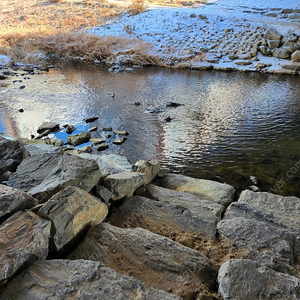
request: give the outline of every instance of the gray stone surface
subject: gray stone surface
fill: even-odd
[[[105,176],[126,171],[132,171],[132,166],[129,162],[127,158],[118,154],[106,154],[98,155],[88,154],[84,153],[86,154],[80,154],[79,156],[83,158],[95,160],[99,166],[100,169],[103,175],[104,176]]]
[[[278,48],[281,42],[280,40],[268,40],[268,46],[271,50],[272,49]]]
[[[113,299],[118,300],[178,300],[183,299],[178,296],[149,287],[131,277],[120,274],[110,268],[104,267],[99,262],[82,260],[51,260],[49,261],[36,261],[31,266],[12,281],[1,296],[1,299],[30,300],[46,300],[50,299],[55,300],[67,299],[90,300],[109,300]]]
[[[76,187],[68,187],[59,192],[49,199],[38,212],[39,215],[44,216],[46,215],[53,223],[55,229],[55,233],[53,238],[56,251],[61,251],[67,244],[73,240],[85,229],[89,226],[97,225],[105,219],[108,213],[108,207],[97,198],[82,190]]]
[[[273,56],[280,59],[286,59],[290,57],[291,53],[291,52],[285,49],[281,48],[275,48],[272,53]]]
[[[5,185],[0,184],[0,223],[1,223],[15,212],[25,209],[29,209],[38,204],[38,201],[24,192],[18,190],[7,186]]]
[[[147,196],[158,201],[170,204],[183,206],[190,210],[193,215],[201,217],[206,218],[206,216],[210,219],[212,214],[217,220],[221,220],[221,215],[225,208],[221,205],[213,202],[212,201],[202,200],[196,196],[192,194],[172,190],[151,184],[147,185]]]
[[[148,184],[153,181],[154,178],[159,174],[160,170],[160,164],[158,160],[151,160],[149,161],[141,160],[137,162],[136,162],[134,166],[136,167],[136,172],[143,173],[147,176],[146,177],[145,184]]]
[[[89,233],[83,242],[69,257],[73,259],[87,259],[98,260],[106,266],[116,269],[116,271],[128,274],[150,286],[167,291],[170,290],[179,295],[186,294],[202,287],[212,287],[216,278],[216,271],[206,257],[197,251],[191,249],[181,245],[169,239],[140,228],[132,229],[124,229],[113,226],[107,223],[103,223],[90,229]]]
[[[24,146],[26,150],[30,153],[30,156],[47,153],[61,153],[61,147],[56,146],[43,143],[30,143]]]
[[[146,179],[146,175],[141,173],[131,172],[124,172],[120,173],[109,175],[104,179],[103,185],[108,189],[114,194],[113,200],[117,200],[122,198],[126,196],[129,197],[133,196],[133,193],[140,187],[144,185]]]
[[[231,186],[227,184],[224,184],[213,181],[201,179],[197,179],[182,175],[178,174],[168,174],[163,176],[159,181],[159,185],[163,187],[183,192],[187,192],[195,195],[202,200],[206,200],[214,202],[224,206],[228,206],[233,200],[235,192],[235,189]]]
[[[264,38],[270,40],[280,40],[282,39],[282,35],[274,28],[269,28],[264,35]]]
[[[124,228],[135,228],[139,227],[144,228],[158,234],[165,235],[174,231],[186,232],[193,235],[198,234],[205,234],[215,239],[217,219],[213,214],[207,214],[197,215],[192,211],[182,206],[169,204],[138,196],[134,196],[126,199],[122,205],[111,215],[110,220],[113,225]]]
[[[292,53],[291,58],[292,61],[295,62],[300,62],[300,50],[296,50],[296,51]]]
[[[40,154],[24,159],[15,173],[10,176],[8,183],[9,186],[25,191],[29,194],[38,199],[40,203],[44,202],[56,193],[68,186],[76,186],[88,192],[96,185],[97,185],[102,175],[96,162],[92,160],[84,159],[77,156],[66,154]]]
[[[295,277],[274,271],[253,261],[249,260],[235,259],[237,260],[230,260],[224,263],[220,268],[218,278],[219,288],[219,292],[224,300],[256,300],[260,299],[289,300],[295,300],[300,299],[300,281]]]
[[[17,140],[13,139],[9,139],[2,136],[0,136],[0,182],[3,180],[1,175],[8,171],[14,172],[17,168],[18,166],[24,158],[29,156],[29,154],[25,148],[23,147],[22,143]]]
[[[89,142],[90,138],[90,132],[80,132],[82,133],[71,135],[70,134],[67,138],[67,142],[71,145],[77,146],[78,145]]]
[[[16,213],[0,225],[0,282],[5,279],[10,279],[29,265],[35,260],[40,259],[46,259],[48,254],[48,248],[51,226],[51,222],[42,218],[31,212],[20,212],[22,211]]]

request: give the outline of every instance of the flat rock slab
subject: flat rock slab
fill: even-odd
[[[141,173],[133,172],[123,172],[121,173],[109,175],[104,179],[104,181],[103,185],[115,195],[112,199],[117,200],[122,198],[126,196],[129,197],[133,196],[133,193],[140,187],[144,185],[146,179],[146,175]]]
[[[41,300],[54,299],[52,300],[71,299],[85,300],[88,299],[95,300],[99,299],[104,300],[109,300],[113,299],[120,300],[138,300],[142,299],[147,300],[180,300],[181,298],[175,295],[154,289],[131,277],[120,274],[110,268],[104,267],[100,262],[81,260],[52,260],[48,261],[36,261],[31,266],[12,281],[8,286],[1,296],[2,299],[29,300],[37,299]]]
[[[38,204],[38,201],[31,196],[19,190],[0,184],[0,223],[1,223],[15,212],[25,209],[29,209]]]
[[[61,251],[67,244],[73,240],[85,229],[89,226],[92,226],[101,223],[106,217],[108,213],[108,209],[107,206],[95,197],[84,191],[76,187],[67,187],[50,198],[42,207],[39,211],[38,214],[49,217],[52,221],[55,228],[55,233],[53,239],[56,247],[56,251]]]
[[[29,156],[28,152],[27,151],[22,144],[22,143],[16,140],[4,138],[5,137],[0,136],[0,179],[2,182],[1,175],[7,171],[14,172],[25,157]]]
[[[200,200],[200,198],[192,194],[184,192],[175,191],[151,184],[148,184],[146,192],[147,196],[158,201],[175,205],[180,205],[189,209],[194,216],[198,216],[204,218],[207,216],[210,220],[211,215],[215,216],[219,220],[221,220],[221,215],[225,208],[225,207],[219,204],[210,201],[204,200]]]
[[[50,122],[45,122],[39,126],[37,130],[38,133],[40,134],[48,130],[49,131],[51,132],[59,130],[59,125],[58,123]]]
[[[77,156],[66,154],[49,154],[45,153],[24,159],[17,169],[16,172],[9,177],[8,184],[10,186],[24,191],[36,198],[41,203],[45,202],[56,193],[68,186],[76,186],[88,192],[96,185],[97,185],[102,175],[96,162],[92,160],[84,159]]]
[[[230,260],[224,263],[220,268],[218,277],[219,289],[220,294],[224,300],[247,300],[270,299],[280,299],[293,300],[300,299],[300,281],[295,277],[274,271],[253,261],[249,260],[235,259],[237,260]]]
[[[91,228],[86,238],[74,252],[68,257],[72,259],[83,259],[98,260],[106,266],[114,269],[119,272],[133,277],[155,288],[167,291],[171,290],[178,295],[185,295],[194,291],[202,287],[213,287],[216,277],[216,272],[208,258],[196,251],[176,243],[169,239],[140,228],[132,229],[124,229],[113,226],[107,223],[103,223]]]
[[[0,281],[6,279],[10,279],[25,268],[30,265],[33,261],[38,259],[43,260],[47,258],[48,254],[48,248],[51,226],[51,222],[42,218],[31,212],[17,212],[3,223],[0,227]]]
[[[197,234],[203,234],[215,238],[216,231],[217,219],[214,215],[210,214],[208,215],[202,214],[202,216],[195,215],[188,209],[182,206],[165,203],[148,199],[144,197],[134,196],[125,200],[122,206],[121,206],[111,215],[110,220],[113,225],[124,228],[133,228],[140,227],[161,235],[170,236],[171,233],[177,231],[184,233]]]
[[[178,191],[190,193],[195,195],[202,200],[208,200],[219,204],[224,206],[228,206],[234,199],[235,189],[231,186],[227,184],[224,184],[213,181],[201,179],[197,179],[182,175],[178,174],[168,174],[161,177],[159,184],[160,186]]]
[[[96,161],[104,177],[108,175],[127,171],[132,171],[132,166],[129,162],[127,158],[118,154],[110,154],[96,155],[84,153],[77,156],[79,156],[86,159],[91,159]]]

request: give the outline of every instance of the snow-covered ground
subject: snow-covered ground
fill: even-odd
[[[277,0],[221,0],[219,1],[211,1],[206,5],[195,8],[151,8],[144,12],[134,16],[124,15],[117,21],[102,27],[94,28],[91,33],[102,36],[121,36],[135,38],[142,41],[152,43],[152,53],[165,59],[167,64],[178,66],[205,67],[219,69],[239,69],[252,71],[256,69],[256,62],[266,62],[272,65],[269,70],[275,70],[280,69],[281,60],[271,57],[264,57],[258,50],[259,45],[264,43],[263,34],[268,28],[273,27],[283,35],[292,32],[300,35],[300,0],[281,1]],[[237,60],[248,60],[249,64],[245,66],[243,62],[239,65],[235,64]]]

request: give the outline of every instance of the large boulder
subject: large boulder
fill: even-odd
[[[155,233],[170,237],[173,232],[188,233],[192,235],[203,234],[207,235],[215,239],[217,219],[213,214],[206,214],[198,215],[183,206],[164,203],[137,196],[126,199],[122,206],[121,206],[111,215],[110,220],[113,225],[124,228],[134,228],[139,227],[147,229]]]
[[[291,53],[290,51],[283,48],[275,48],[272,53],[272,55],[276,58],[282,59],[286,59],[290,57]]]
[[[72,259],[83,259],[98,260],[106,266],[113,268],[117,271],[127,275],[127,274],[155,288],[167,291],[173,291],[175,294],[182,295],[193,293],[197,290],[213,287],[216,279],[216,271],[208,259],[202,254],[196,251],[181,245],[169,239],[140,228],[132,229],[124,229],[113,226],[107,223],[103,223],[90,229],[86,238],[81,244],[69,257]]]
[[[10,172],[14,172],[22,161],[25,158],[29,156],[29,154],[20,141],[12,139],[5,138],[1,136],[0,137],[0,182],[7,178],[3,178],[5,172],[9,171]]]
[[[178,174],[166,174],[160,179],[159,184],[163,187],[174,190],[194,194],[202,200],[206,200],[214,202],[220,204],[224,206],[228,206],[234,199],[235,189],[231,186],[227,184],[220,183],[213,181],[201,179],[197,179],[182,175]]]
[[[30,300],[36,299],[41,300],[54,299],[52,300],[71,299],[85,300],[90,299],[112,300],[110,299],[135,300],[143,299],[146,300],[180,300],[181,298],[175,295],[154,289],[131,277],[120,274],[110,268],[104,267],[100,262],[81,260],[52,260],[48,261],[36,261],[31,266],[10,282],[8,286],[1,296],[1,299]]]
[[[48,248],[51,226],[51,222],[41,218],[32,212],[17,212],[3,223],[0,227],[0,281],[7,279],[9,280],[29,265],[35,260],[39,259],[42,260],[47,258],[48,254]]]
[[[160,164],[158,160],[151,160],[149,161],[141,160],[137,162],[136,162],[134,166],[136,168],[136,172],[145,174],[146,176],[145,184],[148,184],[152,182],[155,177],[159,174],[160,168]]]
[[[0,184],[0,223],[1,223],[10,216],[16,212],[21,210],[28,209],[29,209],[38,204],[38,201],[31,196],[22,191]]]
[[[41,134],[47,131],[52,132],[59,130],[59,124],[54,122],[46,122],[42,123],[38,128],[37,131],[40,135]]]
[[[291,60],[294,62],[300,62],[300,50],[296,50],[291,56]]]
[[[132,166],[129,162],[127,158],[118,154],[108,154],[96,155],[84,153],[77,155],[79,156],[86,159],[91,159],[96,161],[104,177],[108,175],[127,171],[132,171]]]
[[[129,197],[133,196],[134,192],[140,187],[144,185],[146,179],[146,175],[141,173],[133,172],[123,172],[121,173],[109,175],[104,179],[104,186],[109,190],[115,195],[112,199],[113,200],[117,200],[122,198],[126,196]]]
[[[296,263],[297,259],[295,254],[296,250],[299,246],[293,234],[287,230],[271,224],[266,224],[266,222],[256,220],[251,218],[243,217],[237,217],[229,219],[223,220],[219,222],[217,227],[220,237],[230,240],[232,244],[234,244],[241,248],[248,248],[248,253],[247,257],[280,272],[286,272],[295,273],[291,266]]]
[[[206,219],[206,218],[210,219],[216,217],[218,221],[221,219],[221,215],[225,208],[221,205],[213,202],[212,201],[202,200],[198,197],[194,195],[189,193],[172,190],[151,184],[147,185],[146,195],[150,198],[158,201],[170,204],[183,206],[189,210],[194,216],[198,216]]]
[[[264,38],[270,40],[281,40],[283,36],[275,29],[273,28],[269,28],[264,35]]]
[[[49,198],[61,190],[68,186],[76,186],[88,192],[96,185],[97,185],[102,175],[96,162],[92,160],[84,159],[77,156],[66,154],[46,154],[36,155],[23,160],[16,172],[9,177],[8,184],[10,186],[24,191],[38,199],[40,203],[46,202]]]
[[[65,248],[65,247],[86,229],[91,226],[101,223],[106,217],[108,213],[108,209],[107,206],[95,197],[77,187],[70,186],[59,192],[52,197],[45,203],[39,211],[38,214],[42,216],[47,216],[47,218],[51,220],[54,226],[55,232],[53,239],[56,250],[58,252]]]
[[[220,294],[224,300],[247,300],[270,299],[278,299],[295,300],[300,299],[300,282],[298,278],[285,274],[277,272],[250,260],[235,259],[237,260],[230,260],[224,263],[220,268],[218,277],[219,289]]]

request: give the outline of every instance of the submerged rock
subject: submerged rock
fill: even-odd
[[[140,228],[132,229],[124,229],[113,226],[107,223],[103,223],[90,229],[89,233],[83,242],[69,257],[73,259],[89,259],[98,260],[106,266],[111,267],[125,274],[129,274],[133,277],[155,288],[172,291],[176,294],[181,295],[189,293],[199,289],[201,285],[208,288],[213,287],[216,279],[216,271],[207,257],[196,251],[181,245],[169,239]]]
[[[30,265],[35,260],[40,259],[42,260],[47,258],[48,254],[48,248],[51,226],[51,222],[41,218],[32,212],[20,212],[22,211],[16,213],[4,222],[0,227],[0,257],[1,261],[0,266],[0,281],[7,279],[11,279],[21,271]]]
[[[132,300],[144,299],[145,300],[180,300],[181,298],[175,295],[154,289],[131,277],[123,275],[110,268],[104,267],[102,263],[88,260],[51,260],[47,261],[39,261],[35,262],[26,270],[11,282],[1,296],[5,299],[25,300],[40,299],[38,300],[55,299],[68,299],[73,296],[79,300],[94,299],[109,300],[113,299]]]
[[[54,244],[58,252],[62,250],[67,244],[73,240],[84,231],[87,227],[99,224],[105,219],[108,213],[107,206],[97,198],[82,190],[76,187],[68,187],[59,192],[49,199],[38,212],[41,216],[46,216],[51,220],[55,230],[55,233],[53,237]]]

